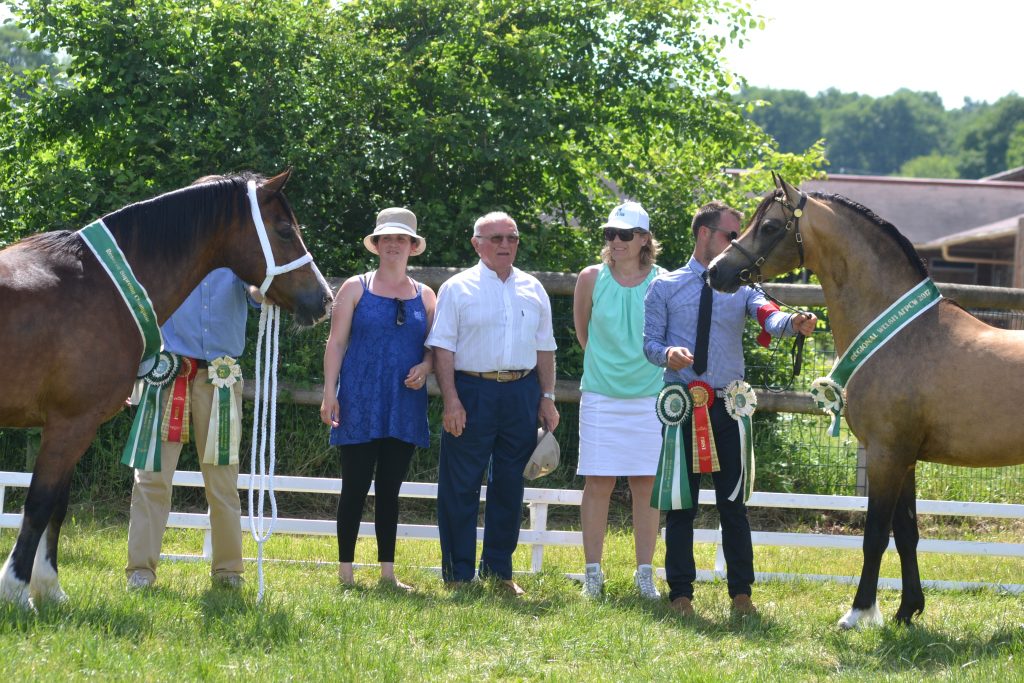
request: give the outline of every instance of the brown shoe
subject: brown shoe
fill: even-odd
[[[500,580],[496,585],[512,596],[517,598],[525,595],[526,591],[522,588],[513,580],[509,579],[510,580]]]
[[[670,602],[670,609],[675,612],[684,617],[694,617],[694,609],[691,600],[686,597],[679,597]]]
[[[733,598],[732,609],[733,613],[741,616],[745,616],[757,614],[757,610],[751,600],[750,596],[745,594],[738,594]]]

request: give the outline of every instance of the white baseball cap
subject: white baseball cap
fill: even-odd
[[[627,201],[614,208],[609,215],[608,220],[601,228],[639,229],[650,232],[649,221],[649,216],[645,209],[637,202]]]
[[[415,256],[423,253],[426,247],[425,239],[417,235],[417,219],[413,212],[404,208],[392,207],[382,210],[377,216],[375,229],[371,234],[364,237],[364,246],[372,253],[379,254],[374,238],[388,234],[406,235],[419,241],[412,249],[411,255]]]

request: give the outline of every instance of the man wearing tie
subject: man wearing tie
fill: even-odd
[[[718,200],[702,206],[691,221],[695,244],[693,255],[685,266],[654,278],[645,298],[644,354],[651,363],[665,368],[664,383],[705,384],[711,391],[692,390],[695,405],[700,394],[710,394],[707,413],[717,452],[716,470],[712,472],[727,569],[728,589],[734,612],[743,615],[757,612],[750,598],[754,574],[750,527],[742,495],[729,499],[742,475],[739,424],[726,412],[723,389],[730,383],[745,377],[742,341],[746,315],[756,318],[764,331],[757,341],[767,347],[771,337],[813,333],[817,318],[810,313],[783,314],[759,291],[746,286],[731,294],[713,291],[705,280],[708,265],[738,235],[742,213]],[[693,528],[700,481],[700,469],[694,473],[690,424],[682,429],[692,505],[689,509],[669,510],[666,516],[666,573],[672,609],[685,617],[692,615],[693,582],[697,576],[693,554]]]

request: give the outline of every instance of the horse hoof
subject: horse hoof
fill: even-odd
[[[864,626],[881,626],[884,620],[876,602],[870,608],[866,609],[851,608],[838,622],[838,627],[844,630],[848,630]]]
[[[12,582],[5,581],[0,582],[0,601],[12,603],[25,610],[31,610],[32,606],[30,598],[27,583],[19,586]]]

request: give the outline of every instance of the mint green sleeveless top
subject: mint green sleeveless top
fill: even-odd
[[[592,308],[588,331],[588,341],[584,357],[584,370],[581,382],[581,390],[619,398],[635,398],[657,395],[663,386],[663,369],[650,363],[643,354],[644,299],[651,281],[664,270],[655,266],[644,281],[635,287],[623,287],[616,281],[607,265],[603,263],[597,277],[592,297]]]

